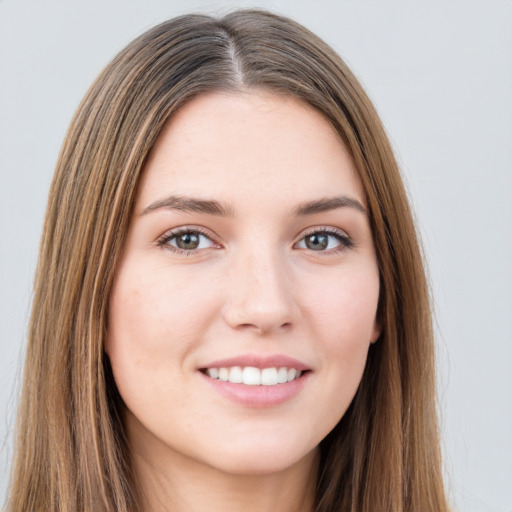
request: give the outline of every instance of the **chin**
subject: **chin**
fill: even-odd
[[[240,450],[234,443],[228,450],[223,450],[223,454],[221,457],[215,456],[213,461],[209,461],[210,465],[225,473],[235,475],[258,476],[275,474],[281,472],[310,459],[314,459],[318,450],[317,445],[310,449],[305,449],[303,444],[295,446],[289,443],[280,443],[280,446],[276,446],[275,443],[248,443],[244,441]]]

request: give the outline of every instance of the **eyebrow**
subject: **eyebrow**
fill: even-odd
[[[295,215],[302,216],[311,215],[328,211],[340,208],[354,208],[367,216],[367,211],[361,203],[357,199],[344,195],[340,196],[330,197],[326,197],[301,204],[294,211]]]
[[[215,200],[193,198],[176,195],[172,195],[164,199],[159,200],[151,204],[142,211],[141,216],[149,213],[158,209],[166,209],[177,210],[187,212],[194,212],[226,217],[231,217],[235,215],[234,209],[227,205]]]
[[[154,202],[144,209],[140,215],[142,216],[159,209],[168,209],[186,212],[193,212],[225,217],[235,217],[235,210],[229,205],[215,200],[194,198],[177,195],[172,195],[168,197]],[[293,214],[297,216],[307,216],[346,207],[356,209],[367,216],[367,211],[357,199],[344,195],[340,196],[326,197],[300,204],[293,210]]]

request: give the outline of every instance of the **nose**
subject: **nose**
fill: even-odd
[[[228,280],[228,288],[223,313],[225,320],[233,329],[251,331],[260,335],[265,335],[283,331],[289,329],[298,320],[299,310],[295,296],[293,282],[283,257],[278,254],[259,250],[257,251],[248,251],[233,263]]]

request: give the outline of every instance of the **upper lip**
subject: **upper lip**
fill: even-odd
[[[254,367],[259,369],[276,367],[277,368],[281,367],[294,368],[301,371],[309,370],[310,367],[297,359],[283,355],[269,355],[265,356],[253,354],[247,354],[213,361],[201,367],[201,369],[213,368],[230,367],[238,366],[243,367]]]

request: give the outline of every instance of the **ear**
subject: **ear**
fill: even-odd
[[[371,344],[375,343],[378,339],[381,333],[381,323],[377,317],[374,322],[370,339]]]

